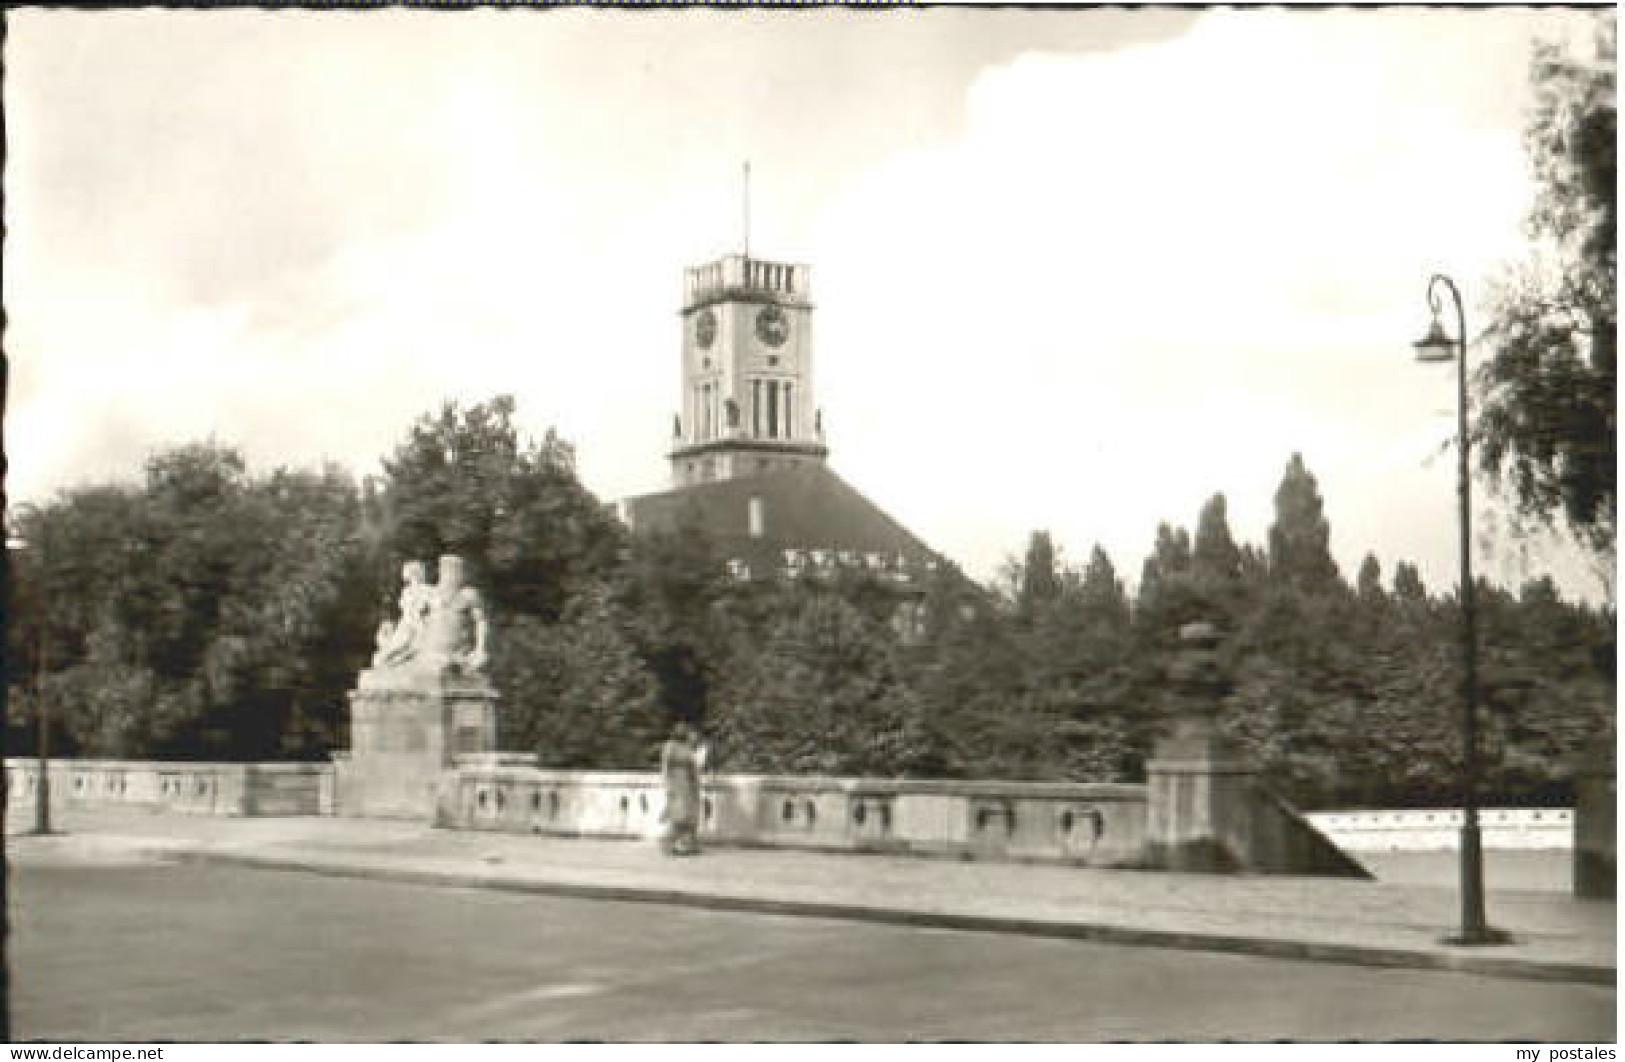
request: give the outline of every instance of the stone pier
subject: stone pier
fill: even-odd
[[[1175,720],[1170,736],[1157,744],[1154,757],[1147,765],[1148,793],[1147,842],[1151,864],[1172,870],[1202,872],[1224,872],[1246,869],[1243,854],[1250,846],[1246,836],[1237,836],[1237,827],[1251,819],[1247,812],[1258,778],[1258,767],[1237,745],[1221,735],[1211,718],[1188,716]]]
[[[1573,845],[1573,891],[1577,897],[1592,899],[1614,899],[1616,894],[1616,768],[1613,735],[1609,733],[1582,762],[1577,773]]]
[[[349,751],[336,754],[336,812],[344,816],[426,818],[434,815],[441,776],[460,754],[495,752],[498,693],[483,678],[456,675],[363,671],[357,689],[350,694],[351,742]]]
[[[1370,873],[1343,852],[1264,783],[1258,766],[1241,747],[1223,734],[1216,721],[1220,703],[1230,688],[1218,661],[1218,633],[1210,624],[1196,623],[1180,628],[1181,649],[1169,679],[1176,700],[1168,735],[1158,743],[1148,764],[1146,855],[1149,866],[1185,872],[1255,872],[1370,877]]]

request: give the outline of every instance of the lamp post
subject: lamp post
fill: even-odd
[[[1450,277],[1436,273],[1429,281],[1426,294],[1433,319],[1426,335],[1414,344],[1418,361],[1434,363],[1455,360],[1458,366],[1458,475],[1463,675],[1462,750],[1463,816],[1460,841],[1461,925],[1459,934],[1447,937],[1445,942],[1462,945],[1505,943],[1508,935],[1488,926],[1485,910],[1481,838],[1478,814],[1479,755],[1477,721],[1477,645],[1474,588],[1471,567],[1471,519],[1466,332],[1463,305],[1459,291]],[[1441,288],[1448,293],[1456,311],[1457,329],[1454,341],[1445,331],[1440,320],[1442,309]]]
[[[37,723],[37,778],[35,800],[35,835],[51,834],[50,814],[49,751],[49,713],[43,687],[45,640],[43,627],[44,617],[36,607],[33,612],[36,625],[36,639],[33,684]],[[5,543],[9,554],[17,554],[28,548],[29,543],[21,537],[8,536]],[[8,573],[14,576],[15,564],[14,559]],[[35,594],[35,605],[40,605],[39,596]]]

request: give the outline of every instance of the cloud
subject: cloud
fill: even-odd
[[[582,12],[357,18],[257,13],[18,14],[8,43],[7,308],[11,315],[13,484],[18,495],[138,466],[145,449],[207,433],[244,444],[256,465],[334,458],[364,472],[439,401],[515,393],[529,431],[555,426],[577,444],[583,478],[605,498],[660,488],[678,382],[677,302],[682,267],[738,247],[738,161],[754,160],[754,248],[814,266],[819,388],[836,469],[931,542],[982,575],[1046,526],[1080,559],[1097,540],[1131,576],[1162,519],[1191,525],[1205,497],[1224,490],[1238,535],[1261,542],[1282,468],[1297,450],[1319,477],[1344,568],[1373,546],[1388,560],[1415,557],[1437,585],[1452,577],[1452,468],[1431,456],[1450,431],[1448,382],[1408,364],[1428,271],[1449,268],[1475,301],[1495,260],[1518,255],[1529,188],[1518,139],[1530,29],[1576,20],[1524,12],[933,12],[888,19],[841,11],[724,19],[710,12],[643,18]]]
[[[1392,559],[1419,557],[1436,584],[1450,582],[1454,466],[1428,459],[1451,425],[1434,414],[1453,400],[1448,383],[1409,364],[1408,345],[1424,321],[1423,290],[1430,269],[1449,268],[1475,298],[1499,260],[1519,256],[1530,187],[1521,151],[1519,109],[1530,18],[1213,13],[1179,39],[1089,57],[1031,54],[986,72],[969,88],[965,133],[955,144],[897,155],[825,209],[818,249],[824,394],[842,397],[829,419],[837,459],[861,467],[875,494],[936,533],[937,544],[985,573],[1038,527],[1054,528],[1080,558],[1099,540],[1127,571],[1136,570],[1160,519],[1191,525],[1203,498],[1224,490],[1239,534],[1262,543],[1275,487],[1290,454],[1301,451],[1322,483],[1340,562],[1351,572],[1369,547]],[[1464,32],[1475,33],[1472,52],[1457,48]]]

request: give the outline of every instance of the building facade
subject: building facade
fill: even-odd
[[[634,533],[696,528],[718,541],[739,577],[813,577],[842,568],[860,568],[903,589],[917,586],[940,562],[933,549],[830,470],[821,412],[815,400],[813,322],[809,266],[735,255],[685,270],[681,322],[681,395],[669,454],[671,489],[623,500],[618,512]]]

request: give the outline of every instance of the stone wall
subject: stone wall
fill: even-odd
[[[101,760],[51,760],[50,765],[50,799],[52,808],[120,807],[182,813],[239,816],[262,816],[331,814],[333,807],[333,772],[330,765],[317,763],[221,763]],[[11,809],[33,805],[37,790],[38,760],[10,757],[6,761],[7,800]]]
[[[1101,866],[1137,866],[1145,844],[1146,787],[1126,784],[1060,784],[744,776],[715,776],[705,780],[701,839],[729,845],[895,853]],[[459,757],[442,786],[439,822],[451,828],[579,837],[652,838],[659,834],[664,798],[658,777],[652,774],[544,770],[516,763],[513,755]]]

